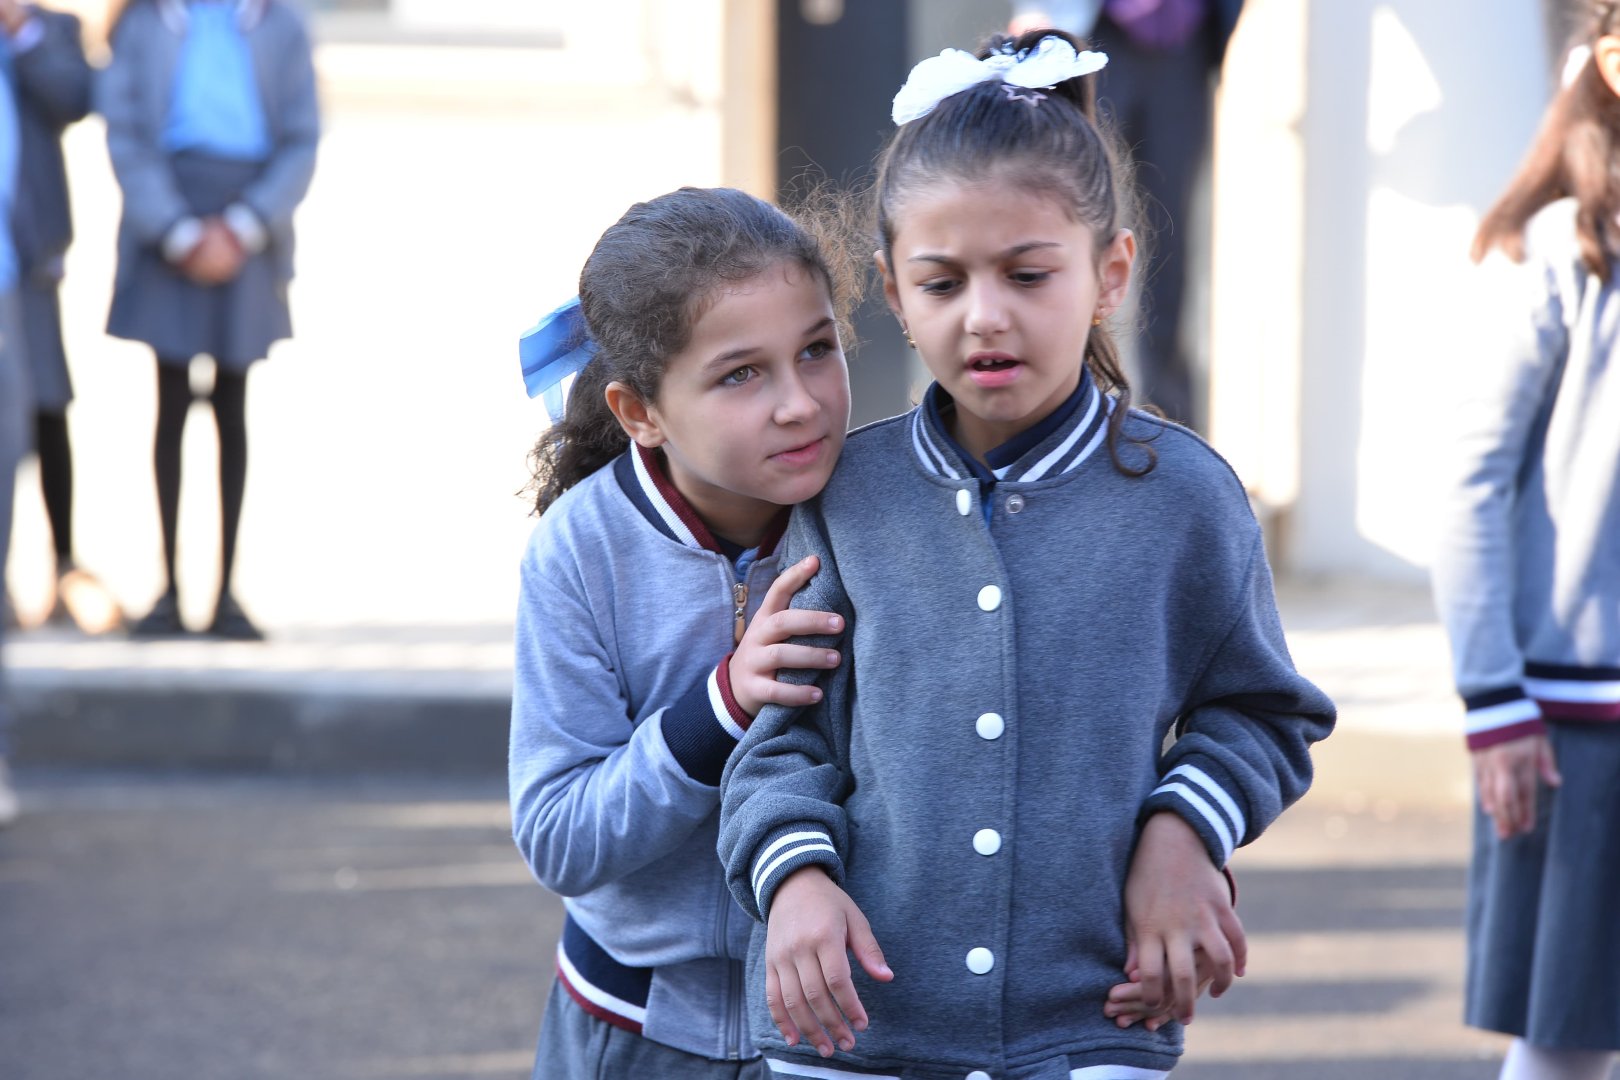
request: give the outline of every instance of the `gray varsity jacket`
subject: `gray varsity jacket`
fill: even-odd
[[[1087,1076],[1156,1075],[1172,1066],[1182,1046],[1179,1027],[1120,1030],[1101,1014],[1107,988],[1123,979],[1122,888],[1141,819],[1157,809],[1181,814],[1200,834],[1217,866],[1257,835],[1310,783],[1309,744],[1331,730],[1333,705],[1292,667],[1280,629],[1259,531],[1230,467],[1188,431],[1133,413],[1126,429],[1149,438],[1158,466],[1141,479],[1124,476],[1111,464],[1103,433],[1111,401],[1095,391],[1086,407],[1006,470],[985,495],[950,442],[921,409],[852,434],[829,488],[793,513],[783,558],[819,554],[823,568],[794,604],[839,611],[849,619],[843,667],[824,676],[824,703],[801,714],[768,706],[733,755],[722,786],[721,851],[737,901],[761,919],[784,877],[807,864],[821,864],[859,903],[897,976],[887,985],[855,975],[872,1022],[854,1050],[825,1062],[781,1042],[764,1006],[762,927],[750,955],[751,1006],[763,1049],[785,1076],[881,1075],[986,1080],[1035,1063],[1062,1062]]]

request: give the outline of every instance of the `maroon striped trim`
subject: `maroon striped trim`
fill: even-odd
[[[731,684],[729,668],[730,659],[735,655],[734,652],[727,654],[718,665],[715,672],[717,686],[730,718],[745,731],[749,728],[753,719],[740,706],[735,699]]]
[[[1516,723],[1467,735],[1467,745],[1470,750],[1479,750],[1520,738],[1536,735],[1543,735],[1547,732],[1544,722],[1537,718]]]
[[[1579,722],[1620,722],[1620,702],[1565,702],[1541,699],[1536,700],[1547,720]]]
[[[560,964],[556,967],[556,977],[569,995],[586,1013],[599,1020],[637,1035],[643,1034],[642,1024],[629,1018],[613,1012],[589,1000],[571,982]]]
[[[635,450],[640,456],[660,495],[690,531],[701,547],[712,552],[724,554],[713,535],[692,507],[669,479],[656,452],[635,443]]]

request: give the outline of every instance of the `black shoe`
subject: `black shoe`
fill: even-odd
[[[263,641],[265,636],[248,617],[231,594],[225,592],[221,596],[213,619],[207,630],[208,635],[227,640],[254,642]]]
[[[130,637],[152,639],[186,635],[187,631],[179,612],[177,591],[170,589],[160,597],[149,612],[130,626],[128,632]]]

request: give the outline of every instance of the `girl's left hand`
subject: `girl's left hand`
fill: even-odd
[[[1195,1002],[1204,985],[1198,954],[1204,953],[1212,996],[1220,997],[1246,967],[1246,937],[1232,904],[1227,879],[1212,863],[1200,837],[1174,813],[1160,812],[1148,818],[1128,872],[1124,898],[1129,958],[1135,961],[1140,977],[1142,1005],[1151,1013],[1166,1008],[1183,1024],[1192,1022]]]

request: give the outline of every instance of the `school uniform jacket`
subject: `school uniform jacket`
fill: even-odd
[[[1526,259],[1521,265],[1496,252],[1482,266],[1480,300],[1470,312],[1456,402],[1446,411],[1456,417],[1456,466],[1444,537],[1433,574],[1438,605],[1451,640],[1456,686],[1465,703],[1467,742],[1476,749],[1545,730],[1544,722],[1620,722],[1620,358],[1620,265],[1607,285],[1584,269],[1575,243],[1575,201],[1565,199],[1539,212],[1526,229]]]
[[[184,0],[134,0],[112,33],[113,58],[97,87],[97,107],[107,121],[109,154],[124,198],[119,233],[119,280],[135,266],[134,253],[142,247],[159,247],[172,240],[173,230],[190,220],[190,210],[177,188],[161,141],[188,19]],[[249,217],[227,215],[227,220],[249,250],[264,249],[272,254],[279,281],[293,278],[293,214],[312,180],[319,134],[319,113],[310,41],[301,17],[282,0],[237,0],[238,19],[246,34],[273,151],[260,173],[239,199]]]
[[[780,566],[774,548],[787,519],[784,511],[739,581],[735,566],[662,472],[658,456],[636,448],[568,491],[540,518],[522,564],[509,770],[515,841],[538,881],[565,898],[567,921],[557,953],[558,976],[579,1005],[605,1021],[684,1051],[715,1059],[757,1057],[745,1024],[743,967],[752,923],[730,898],[716,851],[720,771],[749,720],[731,698],[725,660],[733,649],[737,610],[755,611]]]
[[[92,72],[82,48],[80,22],[76,16],[30,6],[28,18],[35,28],[22,30],[29,40],[13,57],[20,143],[20,163],[17,200],[12,212],[12,227],[23,275],[37,283],[54,282],[60,275],[60,260],[72,241],[72,219],[61,138],[66,127],[88,115],[91,101]]]
[[[1279,625],[1259,530],[1230,467],[1187,430],[1133,413],[1125,424],[1158,458],[1154,471],[1134,479],[1111,464],[1104,431],[1111,400],[1090,387],[1090,400],[1059,428],[982,486],[924,408],[853,433],[828,488],[793,513],[783,557],[820,556],[821,569],[794,605],[838,611],[848,619],[844,665],[823,678],[824,703],[803,713],[767,706],[747,733],[724,778],[721,849],[735,898],[757,919],[769,912],[775,890],[792,871],[816,863],[842,884],[870,920],[896,978],[886,985],[854,976],[871,1021],[853,1051],[825,1061],[785,1046],[763,1008],[763,927],[750,960],[756,1031],[780,1076],[865,1075],[990,1080],[1019,1067],[1062,1065],[1073,1077],[1159,1077],[1180,1054],[1180,1028],[1121,1030],[1102,1015],[1107,988],[1124,980],[1123,885],[1141,819],[1159,809],[1178,814],[1198,832],[1216,866],[1257,835],[1309,785],[1308,745],[1331,729],[1333,705],[1292,667]]]

